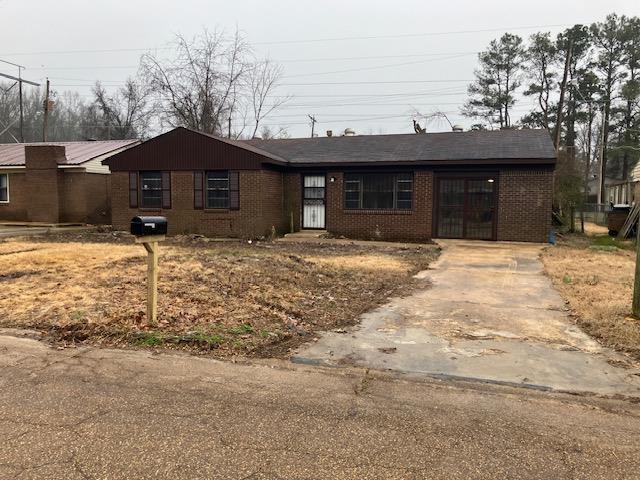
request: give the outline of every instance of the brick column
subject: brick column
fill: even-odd
[[[59,193],[60,175],[57,165],[65,160],[65,147],[50,145],[25,146],[26,188],[28,201],[27,210],[28,220],[33,222],[52,223],[60,223],[60,197]]]

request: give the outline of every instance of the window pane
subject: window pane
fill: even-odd
[[[362,208],[367,209],[392,209],[394,202],[394,176],[386,174],[367,174],[362,176]]]
[[[206,173],[206,208],[229,208],[229,173],[226,171],[214,171]]]
[[[141,198],[141,206],[151,208],[161,208],[162,204],[162,177],[161,172],[140,172]]]
[[[207,208],[228,208],[228,197],[216,197],[212,195],[208,194],[207,199]]]
[[[359,191],[360,187],[360,182],[359,180],[353,181],[355,180],[349,180],[345,182],[345,190],[348,191]]]
[[[222,189],[227,190],[228,188],[228,180],[226,179],[209,179],[207,185],[208,189]]]
[[[346,193],[346,197],[345,197],[347,201],[359,201],[359,192],[355,191],[353,192],[349,191],[347,192]]]

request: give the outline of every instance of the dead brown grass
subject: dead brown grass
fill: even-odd
[[[149,325],[145,313],[146,254],[140,245],[132,245],[130,239],[115,238],[109,234],[84,234],[24,241],[12,240],[0,243],[0,326],[30,328],[48,332],[54,340],[69,342],[96,342],[106,344],[132,344],[157,347],[192,348],[222,356],[231,354],[268,355],[285,354],[289,348],[312,338],[315,332],[355,323],[359,315],[416,282],[411,275],[425,268],[437,255],[436,247],[377,247],[345,245],[213,243],[202,239],[170,240],[161,246],[159,292],[159,316],[157,325]]]
[[[571,310],[576,314],[578,322],[585,331],[600,340],[603,344],[631,354],[640,360],[640,321],[631,315],[632,292],[635,263],[635,254],[634,250],[613,248],[603,249],[596,244],[604,242],[576,235],[563,237],[556,247],[550,247],[545,250],[542,256],[546,271],[561,294],[569,303]]]

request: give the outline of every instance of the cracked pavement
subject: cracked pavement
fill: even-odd
[[[636,478],[640,459],[640,406],[629,401],[566,395],[470,383],[413,378],[351,368],[337,369],[300,366],[281,361],[235,363],[177,354],[83,348],[55,349],[31,339],[0,335],[0,479],[204,479],[304,479],[327,478],[362,479],[481,479],[485,478],[556,479]]]

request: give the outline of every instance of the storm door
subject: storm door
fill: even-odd
[[[302,218],[303,229],[325,229],[325,175],[305,175],[303,178],[303,196],[302,203],[303,205]]]

